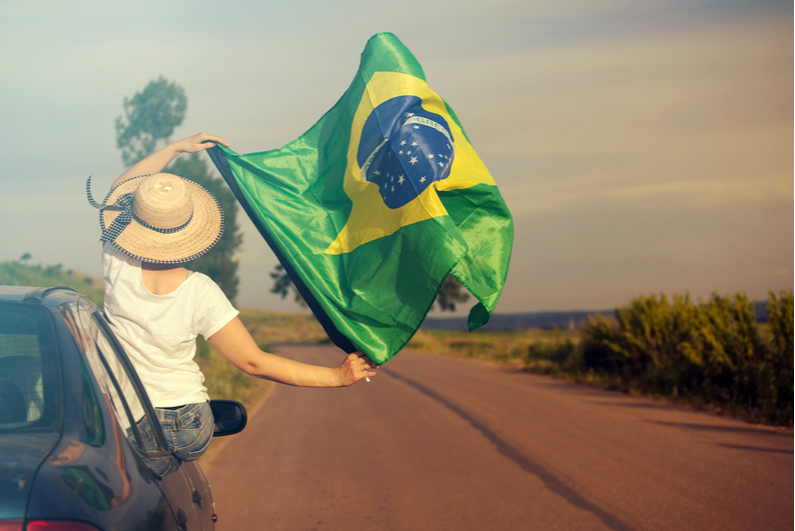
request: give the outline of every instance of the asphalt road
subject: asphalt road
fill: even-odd
[[[526,374],[487,363],[404,351],[383,367],[377,378],[346,389],[302,389],[279,386],[250,419],[245,431],[232,437],[204,468],[212,485],[219,518],[217,530],[604,530],[793,530],[793,435],[667,404]],[[342,357],[334,347],[282,346],[282,355],[333,367]]]

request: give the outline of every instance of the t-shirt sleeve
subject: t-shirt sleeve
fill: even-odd
[[[204,277],[205,282],[201,289],[199,294],[200,300],[200,309],[197,313],[197,332],[207,340],[238,315],[239,311],[233,307],[231,303],[218,285],[208,277]]]

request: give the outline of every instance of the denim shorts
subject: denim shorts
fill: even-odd
[[[189,404],[176,409],[155,408],[155,411],[159,421],[169,450],[181,461],[194,461],[203,455],[210,445],[214,429],[214,418],[208,401],[202,403]]]
[[[161,457],[145,459],[147,466],[160,477],[165,476],[177,469],[179,465],[175,458],[181,461],[192,461],[201,457],[209,447],[214,430],[214,418],[208,401],[186,405],[175,409],[155,408],[155,412],[162,429],[168,450],[173,453],[173,457]],[[145,451],[158,451],[147,416],[138,422],[138,427]],[[132,443],[134,438],[131,430],[127,429],[128,437]]]

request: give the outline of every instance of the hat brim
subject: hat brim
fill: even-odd
[[[161,174],[179,178],[187,184],[190,190],[193,204],[193,214],[191,220],[183,229],[172,233],[162,233],[143,226],[134,218],[115,239],[111,244],[119,251],[135,259],[150,263],[175,264],[191,261],[207,253],[221,238],[224,228],[224,219],[223,212],[216,198],[201,186],[187,179],[167,174]],[[119,197],[125,194],[134,193],[142,179],[150,176],[142,175],[124,181],[111,189],[103,204],[114,205]],[[101,210],[100,215],[100,224],[103,231],[111,225],[120,212],[111,210]]]

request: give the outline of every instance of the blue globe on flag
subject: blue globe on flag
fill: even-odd
[[[378,185],[383,202],[391,209],[400,208],[418,197],[431,183],[445,179],[449,176],[455,152],[453,139],[448,124],[442,116],[428,111],[422,107],[420,98],[413,96],[401,96],[392,98],[376,107],[366,120],[363,127],[357,155],[362,180]]]

